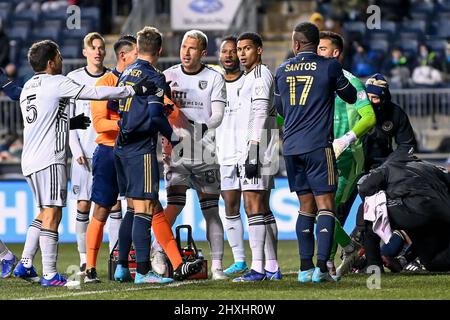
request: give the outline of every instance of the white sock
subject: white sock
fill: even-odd
[[[150,250],[161,251],[159,252],[164,252],[163,248],[162,247],[159,242],[155,239],[154,240],[152,244],[152,249]]]
[[[5,260],[11,260],[14,256],[11,252],[1,240],[0,241],[0,261]]]
[[[122,214],[121,210],[116,210],[118,211],[111,211],[109,217],[109,252],[112,252],[118,240],[119,231],[122,219]]]
[[[235,262],[245,262],[245,251],[243,235],[244,235],[244,230],[242,220],[239,213],[232,216],[226,216],[226,231],[229,244],[232,250],[233,256]]]
[[[56,266],[57,262],[58,248],[58,232],[53,231],[49,230],[41,229],[39,242],[41,250],[42,255],[43,273],[44,278],[48,280],[52,278],[57,272]]]
[[[21,261],[25,268],[31,268],[34,257],[39,247],[40,232],[42,225],[42,221],[38,220],[39,219],[34,219],[30,225],[27,231],[26,239],[22,255]]]
[[[218,207],[218,199],[205,199],[200,202],[200,206],[204,217],[206,222],[206,237],[209,243],[211,251],[211,260],[222,260],[224,251],[224,231],[221,219],[220,219]]]
[[[220,269],[221,271],[223,267],[222,266],[222,260],[214,260],[213,258],[211,266],[211,270],[215,270]]]
[[[271,211],[264,216],[264,220],[266,229],[265,243],[264,247],[265,261],[265,270],[270,272],[274,272],[278,271],[279,266],[277,260],[277,243],[278,231],[275,218]]]
[[[89,221],[89,212],[82,212],[78,210],[77,209],[76,228],[76,235],[77,241],[78,251],[80,255],[80,266],[85,263],[86,263],[86,233]]]
[[[264,247],[266,232],[266,228],[264,222],[264,218],[263,214],[257,214],[248,217],[249,229],[248,227],[250,247],[252,251],[252,258],[251,269],[252,269],[260,273],[264,273]]]

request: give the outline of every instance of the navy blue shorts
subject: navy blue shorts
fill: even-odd
[[[284,156],[286,165],[289,185],[291,192],[296,192],[301,195],[309,193],[313,193],[315,195],[320,195],[328,193],[334,193],[337,189],[338,175],[334,153],[331,147],[317,149],[308,153],[297,155],[288,155]]]
[[[125,157],[115,154],[115,159],[120,195],[128,198],[152,200],[158,200],[159,182],[159,171],[156,153],[152,154],[150,153]]]
[[[99,144],[97,147],[93,155],[93,180],[91,197],[91,201],[104,207],[111,207],[116,204],[119,192],[116,169],[114,159],[114,148],[109,146]]]

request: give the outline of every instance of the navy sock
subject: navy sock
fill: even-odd
[[[150,270],[150,258],[151,236],[151,228],[152,216],[142,213],[135,213],[133,225],[132,236],[136,254],[137,272],[143,275],[147,274]]]
[[[322,273],[327,271],[326,262],[329,258],[333,241],[334,229],[335,225],[335,221],[334,212],[327,210],[319,210],[317,220],[316,230],[317,242],[317,264]]]
[[[118,263],[122,265],[122,267],[128,268],[128,257],[132,242],[132,232],[134,217],[134,209],[129,207],[128,206],[126,214],[123,219],[120,226],[119,231],[119,259]]]
[[[298,242],[299,252],[300,257],[301,261],[300,270],[303,271],[308,270],[314,267],[312,260],[314,253],[314,235],[313,230],[315,218],[314,214],[299,211],[299,215],[296,224],[296,230]]]
[[[388,243],[383,245],[380,250],[382,256],[394,257],[398,255],[402,249],[404,244],[404,239],[402,235],[398,230],[394,231]]]

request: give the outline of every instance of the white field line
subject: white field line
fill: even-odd
[[[126,292],[141,291],[159,289],[168,288],[179,287],[192,284],[203,283],[210,283],[214,280],[191,280],[189,281],[183,281],[161,286],[147,286],[137,287],[122,289],[100,290],[94,291],[79,291],[75,289],[69,289],[68,288],[69,292],[57,295],[53,295],[33,297],[21,298],[17,300],[38,300],[57,299],[71,297],[90,295],[111,293],[118,292]],[[282,272],[283,275],[290,275],[297,274],[299,271],[290,271],[286,272]]]

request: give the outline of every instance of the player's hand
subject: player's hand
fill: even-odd
[[[119,113],[119,101],[117,100],[109,100],[107,103],[107,109],[112,111],[116,113]]]
[[[0,68],[0,88],[4,88],[7,84],[11,83],[11,81],[8,77],[4,72],[2,68]]]
[[[333,148],[335,155],[336,159],[349,147],[351,143],[355,141],[357,139],[356,136],[353,131],[350,131],[340,138],[334,140],[333,143]]]
[[[256,178],[260,176],[259,170],[260,165],[259,160],[259,144],[257,143],[251,143],[247,158],[244,166],[245,168],[245,177],[249,179],[251,179]]]
[[[169,117],[171,115],[174,110],[174,104],[164,104],[163,107],[163,114],[167,117]]]
[[[69,126],[70,130],[79,129],[83,129],[83,130],[87,129],[90,125],[91,121],[89,117],[85,116],[84,113],[83,113],[71,118],[70,117],[70,121]]]
[[[149,80],[148,77],[144,77],[144,78],[134,85],[132,87],[135,92],[135,95],[139,96],[143,96],[154,95],[158,90],[158,88],[153,81]]]

